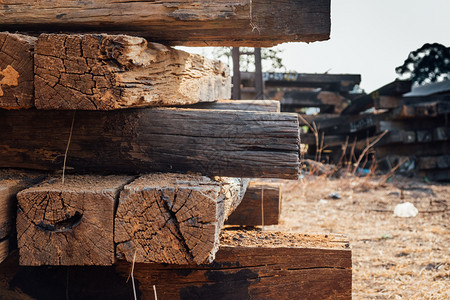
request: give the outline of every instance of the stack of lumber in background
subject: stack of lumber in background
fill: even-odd
[[[224,222],[235,211],[228,225],[253,226],[278,223],[280,207],[280,185],[257,180],[249,183],[248,178],[298,179],[300,143],[297,114],[280,113],[278,102],[228,101],[231,90],[228,67],[219,62],[173,49],[170,45],[220,45],[267,46],[288,41],[312,41],[329,39],[329,0],[313,1],[226,1],[206,3],[202,1],[139,2],[121,1],[50,1],[27,4],[12,0],[2,1],[0,29],[23,33],[0,33],[0,178],[1,232],[0,298],[132,298],[135,291],[141,299],[151,299],[157,290],[159,299],[222,298],[291,298],[301,294],[311,298],[337,296],[351,298],[351,248],[344,237],[231,230],[223,232]],[[273,10],[283,13],[284,18],[274,17]],[[125,279],[131,273],[133,279],[127,283]]]
[[[302,135],[302,143],[309,144],[309,158],[316,156],[317,151],[322,152],[322,159],[341,164],[344,159],[352,160],[348,156],[353,155],[353,163],[358,156],[363,153],[370,156],[363,159],[364,164],[360,168],[370,168],[372,164],[377,164],[379,168],[390,170],[396,168],[423,176],[431,180],[450,180],[449,122],[448,117],[450,110],[450,85],[449,81],[434,83],[412,88],[410,81],[396,80],[366,95],[359,96],[338,116],[333,117],[317,115],[313,116],[302,115],[300,125],[313,124],[318,128],[317,140],[314,134]]]
[[[315,112],[322,114],[339,114],[356,94],[350,92],[361,82],[361,75],[345,74],[316,74],[294,73],[275,73],[263,72],[264,94],[264,99],[276,100],[280,102],[281,112],[294,112],[303,113],[309,109],[314,108]],[[241,72],[241,94],[243,99],[255,99],[256,93],[254,88],[255,84],[254,73],[248,72]]]

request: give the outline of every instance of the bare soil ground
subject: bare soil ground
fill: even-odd
[[[336,233],[348,235],[352,247],[353,263],[353,299],[450,299],[450,205],[450,184],[427,183],[420,179],[396,177],[388,184],[381,178],[369,178],[351,177],[335,179],[319,176],[309,176],[300,181],[287,181],[283,183],[283,197],[281,223],[276,226],[266,226],[264,230],[279,230],[289,232],[316,233]],[[393,215],[394,207],[401,202],[412,202],[420,212],[416,217],[402,218]],[[337,193],[342,199],[332,199],[330,193]]]

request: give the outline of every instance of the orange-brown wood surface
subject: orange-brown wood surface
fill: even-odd
[[[36,38],[19,34],[15,34],[4,32],[0,32],[0,108],[11,109],[28,108],[34,106],[33,95],[34,91],[33,70],[33,51]]]

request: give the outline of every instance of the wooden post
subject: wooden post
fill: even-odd
[[[17,195],[18,203],[17,228],[20,265],[113,265],[115,258],[114,253],[113,226],[114,210],[120,189],[133,178],[132,177],[118,176],[67,176],[63,185],[60,178],[49,180],[41,184],[22,191]]]
[[[93,35],[41,34],[36,42],[35,71],[36,108],[43,109],[111,110],[120,108],[191,104],[199,102],[211,102],[220,99],[230,99],[231,80],[227,66],[219,61],[209,60],[201,56],[174,49],[155,43],[149,43],[142,38],[120,35]]]
[[[261,48],[256,48],[254,49],[255,63],[255,83],[256,95],[256,99],[263,100],[264,100],[264,84],[262,72],[262,65]]]
[[[29,108],[33,106],[34,102],[33,98],[34,94],[33,69],[33,51],[36,38],[23,35],[4,32],[0,32],[0,108],[7,109]]]
[[[241,99],[241,94],[240,87],[241,83],[240,68],[240,51],[239,47],[233,47],[232,50],[233,70],[233,74],[232,81],[233,85],[232,92],[232,99],[235,100]]]
[[[75,119],[73,111],[0,110],[0,167],[31,168],[45,170],[62,170],[68,139],[72,130],[71,140],[66,163],[66,170],[74,172],[101,172],[138,174],[152,172],[196,172],[210,176],[286,178],[291,179],[298,179],[299,165],[299,135],[298,118],[296,114],[195,109],[132,109],[109,111],[76,111]],[[71,128],[73,118],[75,123]]]
[[[226,222],[227,225],[250,226],[272,225],[276,225],[278,224],[281,211],[281,191],[279,183],[274,183],[255,181],[250,181],[249,185],[242,201],[235,211],[230,216]]]
[[[346,238],[341,236],[326,235],[288,234],[277,232],[233,231],[224,231],[219,249],[214,263],[200,266],[191,265],[185,266],[161,264],[134,264],[134,277],[137,281],[143,299],[153,299],[155,284],[158,299],[291,299],[351,299],[352,281],[352,266],[351,249]],[[125,276],[129,276],[131,265],[120,263],[117,269]]]
[[[117,245],[117,256],[130,262],[155,262],[177,264],[199,264],[208,261],[213,261],[219,245],[219,234],[225,220],[240,202],[247,186],[237,179],[224,179],[212,180],[206,177],[190,175],[172,174],[153,174],[141,177],[126,186],[121,194],[115,220],[115,241]]]

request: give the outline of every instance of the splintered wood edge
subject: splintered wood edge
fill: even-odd
[[[328,234],[311,234],[293,233],[275,232],[251,230],[223,230],[221,233],[220,248],[227,247],[234,247],[257,248],[261,247],[268,248],[305,248],[316,249],[339,250],[346,250],[351,251],[351,247],[349,243],[349,239],[344,235]]]
[[[8,256],[9,254],[9,240],[7,239],[0,241],[0,263],[4,261]]]
[[[136,177],[124,175],[109,175],[105,176],[99,175],[66,175],[64,185],[62,182],[62,178],[53,177],[41,183],[31,187],[23,192],[53,191],[84,191],[88,188],[93,192],[99,191],[103,191],[105,189],[117,189],[122,190],[123,186],[133,180]]]

